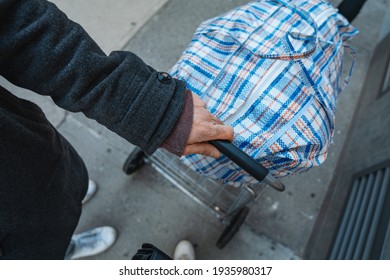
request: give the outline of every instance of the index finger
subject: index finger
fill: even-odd
[[[202,138],[204,138],[204,139],[200,141],[220,140],[224,140],[233,141],[234,135],[234,131],[232,127],[228,125],[218,124],[209,124],[211,125],[205,127],[205,130]]]

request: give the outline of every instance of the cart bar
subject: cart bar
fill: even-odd
[[[223,140],[213,140],[208,142],[216,147],[219,151],[225,155],[239,166],[260,182],[266,183],[275,189],[279,191],[284,191],[285,187],[283,183],[280,182],[274,178],[270,175],[268,169],[267,169],[244,152],[242,151],[229,141]]]

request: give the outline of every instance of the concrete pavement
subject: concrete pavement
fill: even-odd
[[[105,52],[108,53],[114,50],[120,50],[137,32],[160,8],[166,4],[168,0],[150,0],[146,1],[136,0],[117,0],[113,1],[107,0],[96,0],[68,1],[52,0],[60,9],[66,13],[69,18],[83,26],[83,27]]]

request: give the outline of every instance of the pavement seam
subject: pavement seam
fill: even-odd
[[[124,50],[125,48],[129,43],[148,23],[150,21],[158,14],[159,14],[162,9],[166,7],[166,5],[172,0],[168,0],[161,2],[156,9],[155,12],[150,14],[144,21],[140,22],[137,23],[137,27],[135,27],[132,31],[127,33],[119,42],[114,49],[115,50]]]

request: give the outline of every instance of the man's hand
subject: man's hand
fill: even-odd
[[[234,133],[233,128],[230,126],[224,125],[219,119],[212,115],[206,108],[206,104],[196,95],[192,93],[194,107],[194,111],[193,122],[190,134],[188,138],[187,143],[184,150],[184,155],[193,154],[201,154],[212,157],[217,158],[221,156],[221,153],[213,146],[206,141],[213,140],[224,140],[233,141]]]

